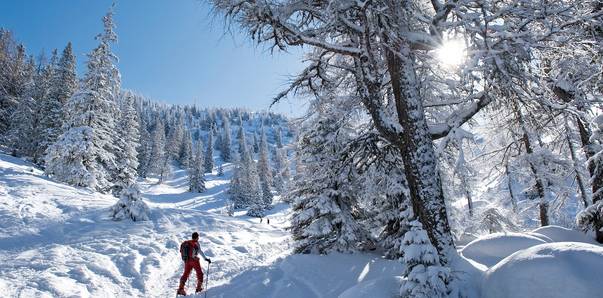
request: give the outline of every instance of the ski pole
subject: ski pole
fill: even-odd
[[[209,277],[210,269],[209,271],[210,267],[210,264],[212,263],[208,262],[207,271],[207,277],[206,282],[205,293],[204,298],[207,298],[208,286]]]

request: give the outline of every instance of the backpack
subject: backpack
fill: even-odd
[[[182,260],[186,262],[192,254],[193,247],[192,246],[189,240],[186,241],[182,242],[180,246],[180,252]]]

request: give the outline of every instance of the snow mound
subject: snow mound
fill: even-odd
[[[399,275],[403,272],[401,263],[396,260],[387,260],[372,254],[341,254],[336,253],[327,255],[291,255],[264,267],[258,267],[245,271],[232,279],[229,283],[210,289],[210,296],[227,298],[268,297],[307,298],[318,297],[394,297],[399,295],[400,283]],[[361,294],[370,291],[370,296]]]
[[[579,242],[595,244],[597,243],[582,232],[565,228],[563,227],[551,225],[552,226],[547,226],[538,228],[532,231],[532,233],[543,235],[553,240],[551,242]]]
[[[337,297],[339,298],[354,298],[377,297],[395,297],[399,295],[401,285],[403,278],[399,276],[391,276],[389,277],[381,278],[365,281],[357,285],[350,288]]]
[[[537,237],[526,234],[518,233],[494,233],[479,238],[471,242],[461,250],[461,254],[465,257],[488,267],[491,267],[506,257],[520,250],[547,242]]]
[[[559,242],[539,245],[517,252],[506,258],[486,272],[481,285],[482,298],[494,298],[511,297],[515,298],[532,297],[562,298],[571,297],[576,298],[599,297],[603,291],[603,283],[600,282],[603,275],[603,248],[589,244],[574,242]]]

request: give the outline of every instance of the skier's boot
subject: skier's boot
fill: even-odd
[[[195,291],[195,293],[198,293],[203,291],[203,288],[201,287],[197,287]]]
[[[184,289],[185,283],[183,283],[181,282],[177,291],[177,295],[181,295],[186,296],[187,294],[185,290]]]

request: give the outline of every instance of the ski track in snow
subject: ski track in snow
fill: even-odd
[[[0,265],[0,292],[9,297],[168,297],[174,296],[183,269],[178,250],[181,241],[188,239],[193,231],[199,231],[201,247],[211,260],[209,289],[227,284],[235,275],[255,267],[265,266],[290,253],[285,206],[277,204],[271,215],[271,226],[237,212],[233,218],[226,215],[226,192],[230,171],[230,166],[224,166],[225,176],[206,175],[208,190],[201,194],[189,193],[185,170],[176,170],[168,181],[160,185],[151,179],[142,181],[141,188],[146,201],[151,209],[151,220],[146,222],[114,221],[107,218],[107,209],[118,200],[114,197],[67,186],[53,181],[24,161],[0,154]],[[189,279],[187,291],[193,291],[196,280],[193,273]],[[202,262],[205,272],[208,263]]]

